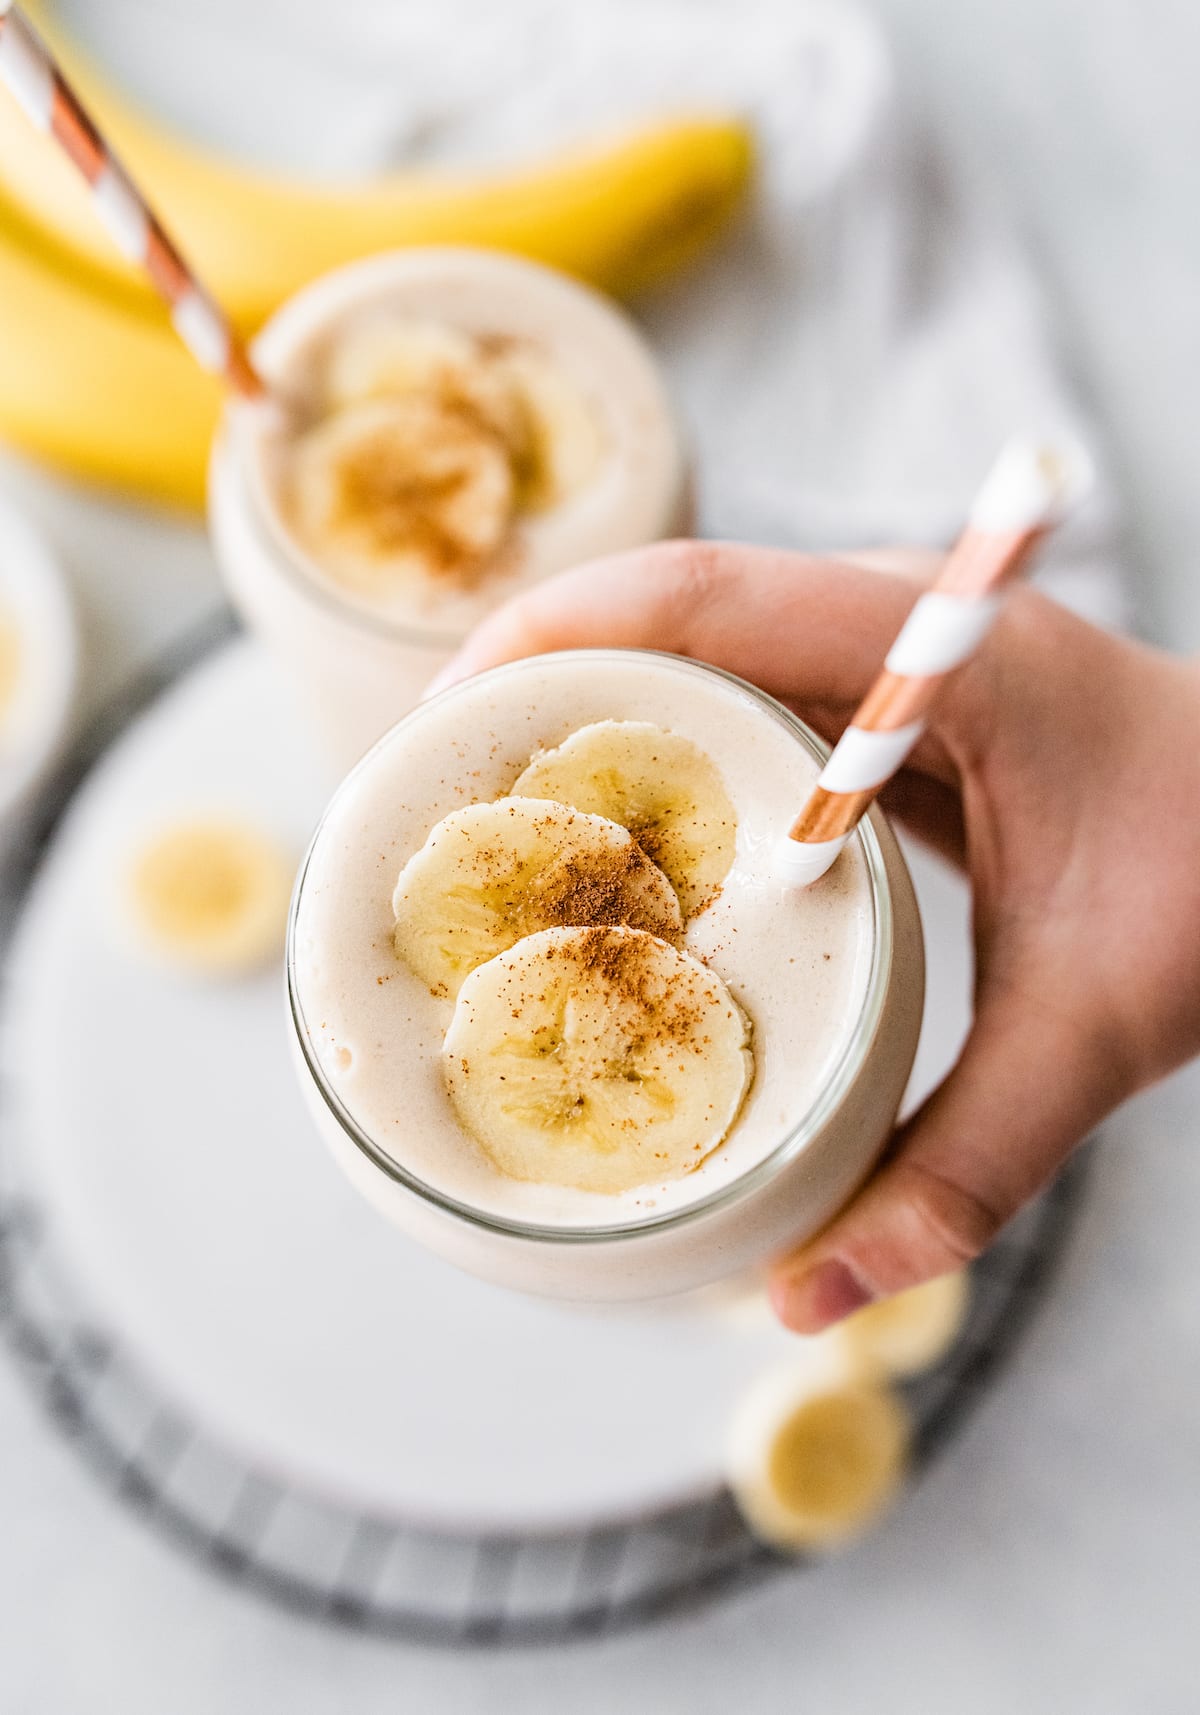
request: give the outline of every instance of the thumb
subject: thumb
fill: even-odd
[[[813,1333],[870,1302],[956,1269],[982,1252],[1029,1198],[1050,1179],[1076,1145],[1132,1089],[1107,1031],[1070,1010],[1050,1009],[1035,986],[1013,986],[983,1002],[957,1067],[897,1136],[883,1165],[850,1205],[814,1241],[772,1266],[769,1294],[780,1321],[796,1332]]]

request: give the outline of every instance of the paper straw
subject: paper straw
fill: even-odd
[[[885,664],[829,758],[812,793],[778,850],[778,870],[787,882],[808,886],[828,870],[884,784],[899,770],[926,727],[929,714],[947,679],[973,656],[998,616],[1005,587],[1019,575],[1042,536],[1066,514],[1090,484],[1090,462],[1077,444],[1016,439],[1005,446],[971,508],[966,526],[933,587],[919,598],[886,657]]]
[[[261,398],[266,390],[235,332],[174,245],[147,202],[132,183],[35,30],[11,0],[0,0],[0,82],[9,90],[35,126],[53,137],[86,181],[96,213],[120,252],[130,261],[142,265],[169,306],[174,327],[197,361],[205,368],[223,376],[235,391],[248,398]]]

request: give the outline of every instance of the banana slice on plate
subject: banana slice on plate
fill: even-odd
[[[749,1527],[760,1540],[787,1551],[835,1548],[859,1535],[884,1514],[903,1488],[912,1438],[911,1420],[901,1400],[884,1383],[863,1378],[834,1346],[821,1346],[765,1375],[744,1397],[731,1425],[728,1475],[734,1497]]]
[[[78,682],[79,638],[73,606],[61,568],[33,526],[0,497],[0,845],[9,835],[11,818],[28,802],[29,794],[57,756],[66,732]]]
[[[147,951],[164,960],[199,971],[217,974],[243,971],[264,964],[282,947],[294,867],[272,841],[251,826],[233,822],[198,820],[178,823],[155,834],[135,853],[128,872],[128,900],[137,936]]]
[[[789,1336],[805,1350],[836,1346],[856,1373],[865,1377],[910,1377],[936,1366],[949,1353],[966,1321],[970,1300],[970,1270],[964,1269],[872,1303],[816,1336]],[[767,1294],[758,1281],[750,1281],[737,1293],[730,1292],[727,1302],[713,1306],[724,1318],[757,1333],[777,1325]]]
[[[560,804],[512,797],[457,809],[439,822],[402,870],[393,897],[395,951],[435,993],[454,996],[470,972],[526,936],[554,926],[578,924],[626,925],[674,941],[683,933],[679,905],[671,885],[622,826]]]
[[[474,971],[462,985],[442,1050],[447,1087],[460,1121],[501,1172],[515,1179],[610,1194],[680,1177],[698,1166],[724,1139],[742,1104],[753,1070],[747,1021],[720,978],[690,955],[645,931],[623,928],[556,928],[531,935]]]
[[[385,597],[399,588],[440,580],[468,584],[498,554],[510,529],[515,503],[514,479],[508,455],[495,435],[471,415],[446,402],[415,395],[362,402],[335,413],[297,439],[289,489],[289,505],[294,524],[305,547],[330,576],[359,593]]]
[[[645,721],[603,721],[580,728],[557,747],[536,755],[511,788],[514,794],[552,799],[609,818],[627,827],[647,853],[667,874],[679,897],[686,918],[704,909],[720,890],[735,858],[737,815],[714,762],[690,740]]]
[[[969,1272],[964,1269],[870,1304],[847,1319],[834,1331],[855,1363],[865,1370],[898,1377],[913,1375],[936,1365],[951,1349],[965,1321],[969,1305]]]
[[[0,607],[0,736],[4,733],[10,712],[15,702],[25,664],[23,642],[20,628],[14,617]]]

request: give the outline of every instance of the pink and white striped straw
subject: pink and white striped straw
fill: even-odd
[[[0,82],[9,90],[35,126],[55,139],[89,185],[94,209],[119,251],[130,261],[142,265],[169,306],[175,329],[201,366],[219,374],[243,397],[261,399],[266,391],[239,338],[175,246],[143,196],[138,192],[35,30],[11,0],[0,0]]]
[[[1006,445],[972,505],[965,528],[934,585],[919,598],[886,657],[884,666],[830,756],[813,791],[778,850],[778,871],[789,884],[810,885],[829,870],[881,788],[900,768],[925,729],[931,711],[949,676],[974,655],[999,614],[1004,588],[1020,574],[1040,539],[1072,508],[1090,484],[1090,462],[1077,444],[1016,439]]]

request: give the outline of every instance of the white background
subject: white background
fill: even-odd
[[[1061,1283],[999,1391],[889,1527],[844,1561],[669,1624],[592,1646],[461,1658],[306,1627],[208,1578],[106,1499],[45,1428],[6,1360],[0,1360],[0,1707],[4,1715],[286,1710],[293,1715],[393,1710],[772,1711],[946,1715],[1085,1710],[1091,1715],[1182,1715],[1200,1705],[1195,1621],[1200,1550],[1200,1148],[1200,1075],[1195,1071],[1132,1105],[1111,1130]],[[1104,421],[1129,504],[1129,561],[1146,630],[1174,647],[1200,649],[1200,579],[1197,575],[1200,318],[1197,314],[1200,14],[1180,0],[883,1],[905,82],[961,151],[986,163],[1036,248],[1082,383]],[[12,466],[2,481],[43,519],[80,589],[93,647],[92,697],[215,593],[201,538],[133,522],[117,508],[74,500]]]

